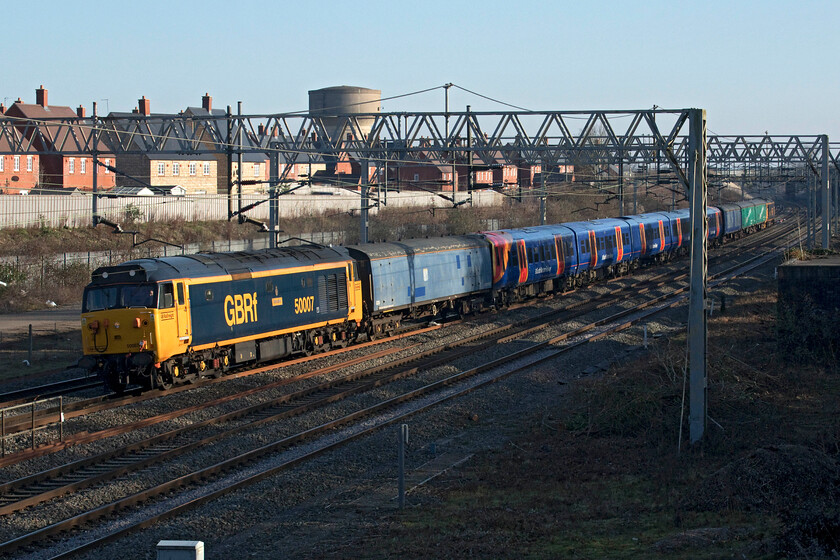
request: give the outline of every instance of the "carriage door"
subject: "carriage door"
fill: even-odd
[[[186,296],[186,290],[183,282],[175,282],[175,310],[177,325],[177,333],[180,344],[187,345],[190,343],[191,336],[189,306]]]
[[[524,284],[528,278],[528,263],[526,247],[524,240],[517,240],[517,248],[519,271],[519,283]]]
[[[557,265],[557,271],[556,276],[560,276],[564,274],[566,266],[566,262],[565,261],[566,257],[564,251],[563,241],[560,235],[554,235],[555,248]]]

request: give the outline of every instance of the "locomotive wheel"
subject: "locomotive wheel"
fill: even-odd
[[[166,390],[170,389],[173,385],[172,377],[165,371],[161,367],[155,374],[155,385],[161,390]]]

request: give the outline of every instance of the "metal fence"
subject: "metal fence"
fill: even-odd
[[[129,219],[142,222],[181,219],[188,221],[205,221],[224,220],[228,218],[228,198],[224,195],[97,197],[97,214],[117,223],[123,223]],[[0,228],[25,227],[83,227],[92,224],[93,202],[91,193],[79,193],[70,195],[0,195]],[[334,212],[356,212],[360,207],[359,193],[331,187],[313,187],[279,197],[278,206],[280,218],[292,218]],[[453,203],[432,193],[412,191],[384,194],[380,197],[384,205],[395,207],[444,207]],[[477,191],[472,193],[472,204],[486,206],[500,203],[505,197],[493,191]],[[248,217],[267,222],[269,218],[269,205],[264,203],[248,211]],[[242,197],[243,206],[266,200],[265,194],[247,194]],[[464,199],[465,193],[457,193],[457,197]],[[378,209],[372,207],[371,211],[374,215]]]

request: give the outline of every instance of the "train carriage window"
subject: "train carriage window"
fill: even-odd
[[[468,268],[471,267],[471,254],[467,254],[467,266]]]
[[[586,240],[582,241],[581,240],[580,248],[580,252],[583,253],[587,253],[587,245]]]
[[[173,287],[171,283],[165,283],[160,286],[158,302],[158,308],[162,309],[166,308],[170,308],[174,306],[174,298]]]
[[[564,251],[565,255],[567,258],[571,256],[573,252],[573,245],[571,241],[569,240],[565,240],[563,241],[564,245]]]
[[[515,269],[519,268],[519,258],[518,251],[512,249],[509,247],[507,248],[509,257],[509,265]]]
[[[550,255],[550,259],[554,260],[555,259],[557,258],[556,249],[556,244],[552,243],[549,247]]]
[[[456,255],[456,268],[458,269],[462,268],[461,267],[460,255]]]
[[[630,245],[630,237],[629,233],[624,233],[622,234],[623,244],[625,247]]]
[[[213,301],[214,297],[214,295],[213,290],[208,288],[209,289],[206,289],[204,294],[205,296],[205,300],[209,302],[209,301]]]

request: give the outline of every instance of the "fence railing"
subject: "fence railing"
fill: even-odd
[[[228,219],[228,199],[226,195],[191,195],[187,196],[154,196],[120,197],[99,196],[97,200],[97,214],[117,223],[133,220],[142,222],[181,219],[189,221],[209,221]],[[92,224],[93,202],[90,192],[70,195],[0,195],[0,228],[25,227],[83,227]],[[292,194],[278,197],[278,209],[280,218],[292,218],[332,212],[354,212],[360,209],[360,196],[355,192],[327,187],[307,191],[314,194]],[[381,204],[394,207],[444,207],[453,203],[433,193],[410,191],[382,195]],[[473,191],[472,204],[486,206],[500,203],[505,197],[493,191]],[[248,216],[261,221],[269,221],[269,204],[262,203],[248,211]],[[266,194],[247,194],[242,197],[243,206],[266,200]],[[456,198],[465,199],[465,193],[457,193]],[[374,206],[370,213],[378,212]]]

